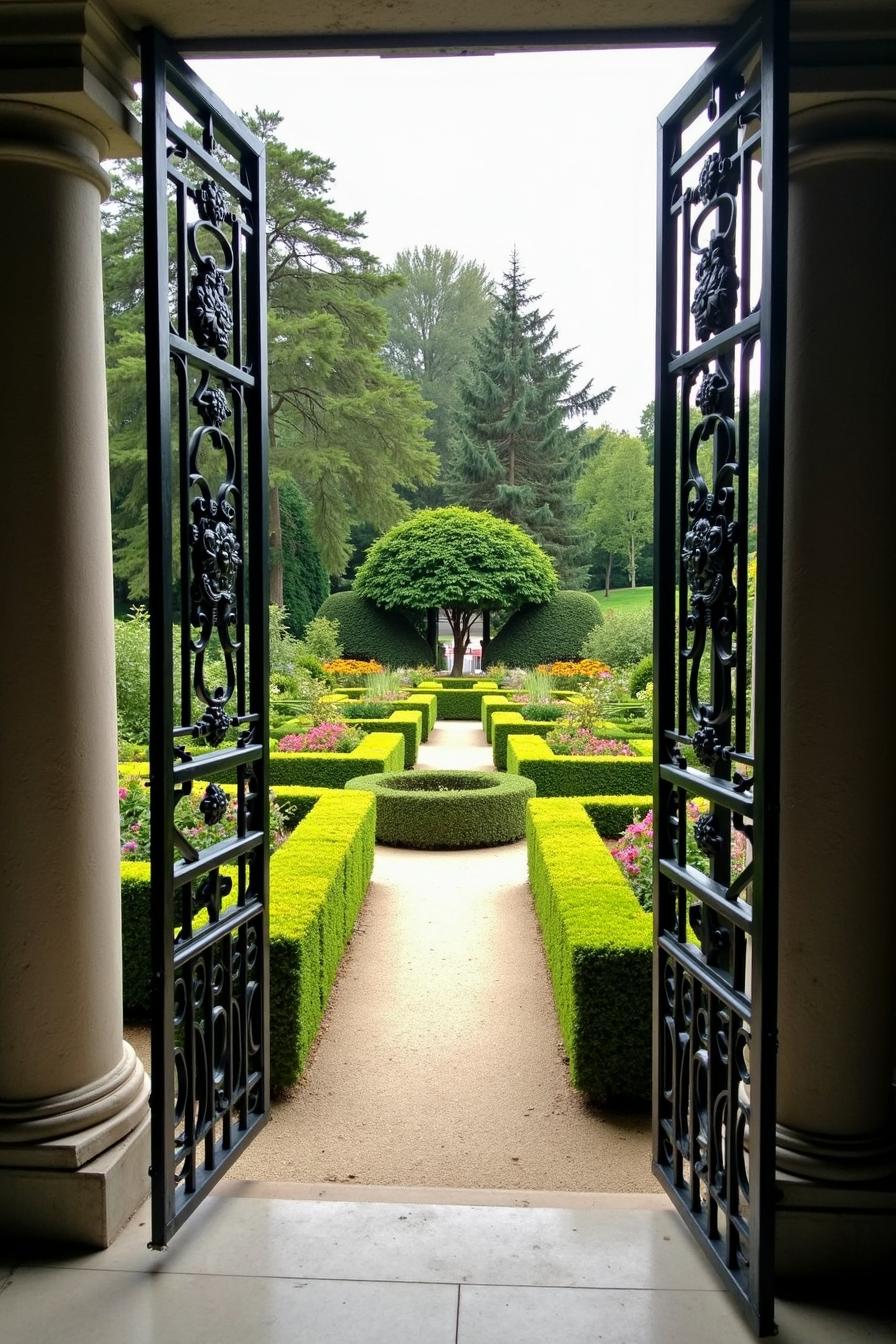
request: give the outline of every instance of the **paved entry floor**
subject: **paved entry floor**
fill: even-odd
[[[546,1344],[749,1344],[753,1338],[674,1212],[653,1196],[598,1197],[591,1207],[527,1209],[272,1198],[261,1188],[219,1187],[248,1197],[210,1196],[163,1253],[147,1251],[148,1208],[139,1212],[111,1249],[93,1254],[33,1258],[22,1252],[0,1266],[0,1336],[5,1344],[217,1344],[248,1340],[256,1344]],[[851,1310],[778,1304],[779,1344],[893,1344],[892,1312],[876,1313],[865,1299],[851,1303]]]
[[[233,1178],[319,1183],[323,1182],[532,1191],[657,1191],[650,1169],[649,1116],[592,1109],[569,1082],[540,935],[528,886],[525,843],[485,850],[426,852],[378,846],[372,884],[330,1003],[314,1057],[301,1083],[273,1108],[273,1119],[231,1171]],[[492,757],[478,724],[439,724],[420,764],[490,768]]]

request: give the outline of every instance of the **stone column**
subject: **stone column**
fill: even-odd
[[[109,184],[100,162],[111,146],[82,96],[71,108],[54,92],[34,98],[0,99],[0,253],[6,260],[0,295],[0,328],[3,332],[4,517],[1,532],[4,655],[0,662],[5,899],[0,908],[0,1231],[107,1244],[146,1193],[148,1158],[148,1081],[134,1053],[122,1040],[121,943],[111,527],[99,208]]]
[[[896,1170],[893,1076],[895,1006],[896,890],[890,827],[894,723],[892,688],[894,563],[894,422],[891,403],[896,381],[896,348],[892,329],[896,288],[892,206],[896,196],[896,101],[853,98],[800,108],[792,117],[789,218],[783,593],[781,762],[782,766],[778,1148],[783,1220],[779,1220],[783,1261],[798,1272],[821,1272],[826,1249],[843,1254],[851,1235],[842,1214],[882,1209],[880,1187]],[[840,1215],[836,1236],[820,1213],[836,1209]],[[787,1211],[806,1215],[788,1224]]]

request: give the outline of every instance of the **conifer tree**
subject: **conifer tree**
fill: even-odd
[[[486,509],[523,527],[553,558],[562,583],[573,585],[582,581],[583,536],[575,486],[581,470],[585,419],[611,397],[613,388],[594,394],[591,380],[578,390],[573,387],[581,365],[572,358],[572,351],[556,348],[558,335],[551,312],[541,313],[515,249],[499,290],[494,314],[478,336],[470,374],[462,383],[449,464],[448,492],[453,500],[474,509]]]

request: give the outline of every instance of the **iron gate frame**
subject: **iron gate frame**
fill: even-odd
[[[789,5],[781,0],[761,0],[660,114],[658,125],[656,427],[654,630],[654,796],[653,1171],[759,1335],[774,1332],[775,1136],[778,946],[777,905],[780,689],[773,652],[781,624],[784,363],[786,302]],[[751,741],[746,740],[746,598],[749,377],[741,360],[735,413],[734,350],[752,351],[761,348],[759,387],[758,528]],[[751,182],[738,128],[750,108],[758,112],[758,128],[741,137],[762,152],[762,271],[759,303],[750,309]],[[724,232],[737,240],[714,277],[708,246],[696,247],[693,233],[727,194],[738,197]],[[700,796],[712,806],[703,830],[712,882],[687,865],[687,799]],[[752,838],[752,899],[744,901],[748,883],[731,879],[730,844],[733,819]],[[690,337],[691,304],[701,284],[691,290],[692,256],[706,258],[701,302],[721,300]],[[712,661],[712,679],[706,723],[689,709],[701,658]],[[717,717],[733,633],[738,674],[730,712]],[[709,128],[688,146],[681,141],[683,124],[712,98]],[[713,443],[713,479],[707,488],[695,460],[703,425]],[[690,429],[691,392],[699,372],[705,375],[701,426]],[[688,944],[688,897],[697,898],[699,951]],[[742,62],[754,52],[759,56],[758,79],[741,88]],[[726,975],[711,966],[716,937],[729,947]],[[684,175],[702,162],[707,174],[696,190],[681,187]],[[715,558],[700,549],[715,526]],[[745,1188],[750,1218],[742,1216]]]
[[[163,1248],[269,1118],[268,483],[265,148],[198,77],[164,35],[149,28],[141,34],[143,134],[150,645],[151,967],[152,1036],[151,1159],[152,1248]],[[236,835],[196,850],[175,827],[174,808],[196,780],[209,781],[200,809],[207,826],[220,816],[228,798],[217,781],[228,774],[236,790]],[[208,688],[203,657],[215,638],[226,665],[226,687]],[[221,483],[215,489],[199,456],[210,449],[219,455]],[[199,139],[169,116],[168,99],[199,123]],[[233,879],[221,873],[224,863],[237,866],[236,902],[225,906]],[[184,744],[192,741],[209,750],[196,758]],[[192,923],[204,906],[209,922]],[[180,592],[179,613],[172,598],[176,581]],[[204,251],[196,235],[207,232]]]

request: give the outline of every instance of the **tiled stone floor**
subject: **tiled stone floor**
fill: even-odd
[[[595,1197],[591,1206],[530,1208],[281,1197],[230,1186],[244,1197],[211,1196],[163,1254],[147,1251],[147,1210],[138,1214],[113,1247],[104,1252],[0,1265],[0,1338],[4,1344],[181,1344],[243,1344],[530,1344],[719,1344],[748,1344],[750,1333],[671,1210],[653,1197]],[[892,1323],[836,1310],[780,1304],[780,1344],[872,1344],[896,1338]]]

